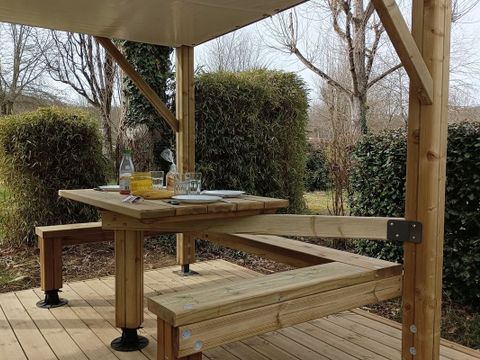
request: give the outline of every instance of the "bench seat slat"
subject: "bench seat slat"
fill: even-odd
[[[201,351],[250,337],[326,316],[334,313],[393,298],[401,295],[402,281],[401,275],[388,278],[372,281],[286,301],[263,307],[257,308],[204,321],[178,327],[178,334],[189,334],[189,337],[179,336],[178,355],[180,357],[198,352],[198,345],[201,344]]]
[[[340,288],[352,285],[377,280],[379,276],[376,271],[341,263],[328,263],[305,268],[297,269],[274,274],[253,279],[249,279],[213,287],[191,291],[162,295],[151,298],[148,302],[149,309],[158,316],[174,326],[178,326],[195,322],[203,321],[217,317],[277,303],[284,301]]]
[[[68,224],[45,226],[40,226],[35,228],[36,235],[45,239],[50,238],[60,238],[64,236],[81,236],[85,233],[100,232],[102,231],[102,222],[90,222],[88,223],[84,223]]]
[[[223,234],[206,232],[194,234],[200,238],[217,243],[224,246],[254,254],[275,261],[288,264],[295,267],[311,266],[328,262],[339,262],[348,264],[377,270],[381,269],[385,276],[392,276],[402,274],[402,265],[397,263],[390,262],[375,258],[368,257],[357,254],[339,250],[305,242],[274,235],[229,234]]]

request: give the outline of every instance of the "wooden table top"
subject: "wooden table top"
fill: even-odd
[[[144,200],[143,202],[134,204],[121,202],[126,196],[115,192],[108,192],[96,191],[92,189],[86,189],[82,190],[59,190],[59,196],[93,206],[98,208],[138,219],[148,219],[191,215],[245,212],[250,211],[256,211],[260,212],[288,207],[288,200],[247,195],[237,198],[228,198],[228,203],[222,202],[218,202],[206,204],[190,204],[172,205],[163,200]]]

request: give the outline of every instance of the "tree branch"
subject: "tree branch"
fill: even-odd
[[[373,86],[373,85],[381,80],[387,76],[391,74],[397,70],[403,67],[404,66],[400,63],[396,65],[378,76],[368,83],[367,88],[369,88]]]
[[[368,80],[371,74],[371,73],[374,60],[378,48],[382,33],[383,33],[383,28],[380,23],[376,23],[378,24],[374,24],[373,28],[375,33],[375,37],[373,42],[372,47],[367,55],[366,73],[366,77]]]
[[[302,53],[298,50],[299,49],[295,47],[291,49],[292,53],[296,55],[299,60],[309,69],[319,76],[324,80],[330,85],[347,94],[347,95],[351,95],[354,93],[348,89],[347,89],[324,72],[318,68],[311,62],[304,57]]]

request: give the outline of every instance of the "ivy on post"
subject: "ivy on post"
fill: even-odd
[[[121,131],[122,136],[127,130],[137,132],[141,129],[147,132],[147,138],[142,137],[141,144],[135,145],[136,155],[140,167],[152,169],[154,167],[161,170],[168,171],[168,163],[159,157],[161,152],[164,148],[173,148],[175,143],[175,135],[165,120],[161,118],[153,107],[129,77],[123,77],[123,92],[125,96],[125,122]],[[121,46],[124,55],[128,61],[158,95],[171,111],[175,110],[174,74],[172,68],[171,55],[174,49],[170,47],[128,41],[120,41],[116,44]]]

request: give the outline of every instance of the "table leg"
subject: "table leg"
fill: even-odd
[[[143,232],[139,231],[133,231],[115,230],[115,258],[116,264],[115,287],[115,318],[116,326],[122,329],[122,336],[112,341],[111,345],[113,349],[120,351],[134,351],[144,348],[148,343],[148,339],[137,334],[137,330],[141,325],[143,321],[144,302],[143,279]]]
[[[195,273],[190,271],[190,264],[195,263],[195,238],[191,234],[185,233],[183,234],[177,234],[176,247],[177,263],[181,265],[181,269],[178,275],[187,276]]]

